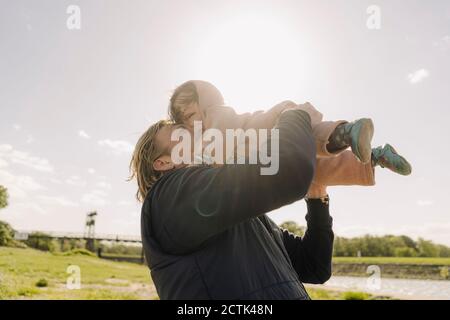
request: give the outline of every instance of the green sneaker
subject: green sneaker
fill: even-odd
[[[371,146],[371,142],[374,132],[374,127],[373,123],[371,119],[364,118],[344,125],[344,140],[351,147],[352,151],[359,160],[363,163],[368,163],[371,159],[372,150]]]
[[[390,144],[387,144],[383,147],[377,147],[372,150],[372,166],[374,167],[378,165],[383,168],[387,168],[396,173],[406,176],[411,174],[412,168],[409,162],[403,157],[399,155],[396,151]]]

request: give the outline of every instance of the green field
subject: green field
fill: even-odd
[[[325,289],[316,288],[312,288],[306,285],[306,288],[312,300],[394,300],[390,297],[384,296],[376,296],[368,293],[351,291],[337,291]]]
[[[148,268],[138,264],[100,259],[94,256],[79,254],[56,254],[30,249],[24,249],[0,247],[0,300],[5,299],[84,299],[93,300],[98,299],[102,300],[123,299],[158,299],[157,293],[150,279]],[[340,292],[307,287],[309,293],[313,299],[328,300],[371,299],[378,298],[371,295],[358,292]],[[69,265],[76,265],[80,267],[81,275],[81,289],[75,289],[69,290],[66,285],[66,280],[71,275],[66,272]]]
[[[399,264],[422,265],[443,265],[450,266],[450,258],[435,258],[399,257],[360,257],[362,258],[354,257],[333,257],[333,263],[337,263],[370,264],[378,265],[387,264]]]
[[[0,247],[0,299],[103,299],[156,299],[157,295],[154,287],[151,282],[147,266],[130,263],[109,261],[86,255],[69,255],[55,254],[29,249],[21,249]],[[80,267],[81,275],[81,289],[67,289],[66,284],[67,278],[71,275],[66,273],[68,265],[76,265]],[[47,285],[41,288],[37,285],[39,281]]]

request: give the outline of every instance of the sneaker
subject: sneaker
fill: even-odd
[[[378,165],[383,168],[387,168],[396,173],[406,176],[411,174],[412,168],[409,162],[403,157],[399,155],[396,151],[390,144],[387,144],[383,147],[377,147],[372,150],[372,163],[374,167]]]
[[[373,123],[371,119],[364,118],[344,125],[344,139],[351,147],[352,151],[358,159],[363,163],[367,163],[371,160],[372,150],[371,146],[371,142],[374,132],[374,127]]]

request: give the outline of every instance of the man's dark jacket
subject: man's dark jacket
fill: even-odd
[[[261,175],[261,165],[227,165],[220,167],[201,166],[178,169],[166,174],[157,181],[148,194],[142,207],[141,228],[144,249],[154,283],[161,299],[309,299],[302,283],[322,283],[329,279],[331,272],[331,260],[333,239],[332,222],[327,205],[318,200],[308,200],[307,229],[303,239],[277,227],[265,214],[273,210],[302,199],[306,194],[314,174],[315,162],[315,146],[311,131],[310,118],[304,111],[290,110],[281,114],[277,126],[279,130],[279,172],[275,175]]]

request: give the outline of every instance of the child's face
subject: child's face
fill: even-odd
[[[203,119],[201,112],[199,110],[198,104],[194,102],[185,108],[182,112],[182,120],[185,125],[192,127],[194,126],[194,121],[202,121]]]

